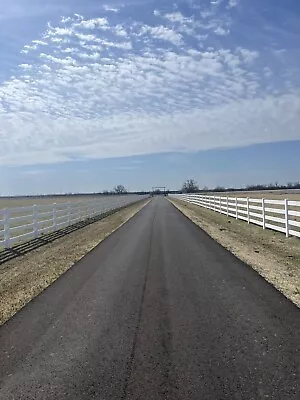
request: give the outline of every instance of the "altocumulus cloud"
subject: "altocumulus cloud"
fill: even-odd
[[[17,74],[0,84],[0,163],[11,165],[53,163],[77,159],[93,159],[178,151],[187,152],[220,147],[234,147],[260,143],[300,139],[300,100],[298,88],[293,85],[293,69],[283,64],[272,63],[276,49],[269,49],[270,57],[257,48],[237,45],[232,31],[236,10],[242,2],[235,0],[217,0],[208,3],[206,7],[191,7],[188,16],[177,9],[169,10],[152,9],[145,17],[145,21],[126,17],[126,6],[119,8],[105,6],[102,15],[91,18],[80,14],[66,15],[56,24],[50,22],[42,35],[23,47]],[[282,73],[278,76],[278,67]]]

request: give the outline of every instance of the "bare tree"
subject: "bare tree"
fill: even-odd
[[[114,189],[114,193],[119,194],[127,194],[127,192],[126,188],[122,185],[117,185]]]
[[[189,179],[185,181],[182,186],[182,192],[187,193],[194,193],[199,191],[199,188],[197,182],[193,179]]]

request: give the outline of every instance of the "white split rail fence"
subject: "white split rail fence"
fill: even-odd
[[[197,194],[180,194],[176,195],[170,195],[170,197],[176,198],[226,215],[238,219],[261,226],[264,230],[266,228],[284,233],[286,237],[293,236],[300,237],[300,201],[294,201],[286,199],[282,200],[265,199],[265,198],[260,199],[240,197],[224,196],[212,196]]]
[[[0,210],[0,249],[9,248],[16,244],[38,237],[43,234],[55,231],[79,222],[131,204],[149,196],[133,195],[99,197],[98,199],[76,202],[71,201],[62,203],[55,203],[44,205],[37,204],[30,206],[14,208],[6,208]]]

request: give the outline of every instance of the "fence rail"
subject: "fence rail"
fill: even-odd
[[[175,198],[227,215],[227,216],[246,221],[248,224],[252,223],[260,226],[264,229],[270,229],[284,233],[286,237],[293,236],[300,237],[300,201],[292,201],[287,199],[281,200],[268,199],[264,198],[260,199],[237,197],[227,197],[211,196],[196,194],[178,194],[169,196]]]
[[[35,238],[47,233],[61,229],[76,223],[102,214],[107,212],[133,203],[148,196],[131,195],[121,196],[107,197],[86,201],[77,202],[55,203],[44,205],[35,204],[31,206],[0,209],[0,250],[4,248],[9,248],[16,244]]]

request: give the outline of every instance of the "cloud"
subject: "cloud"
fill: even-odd
[[[229,0],[228,5],[229,8],[232,8],[237,6],[240,2],[240,0]]]
[[[117,13],[120,11],[120,8],[110,7],[112,6],[107,5],[103,5],[103,8],[105,11]]]
[[[215,31],[216,34],[222,36],[228,35],[229,33],[230,32],[221,27],[218,27]]]
[[[198,10],[192,15],[184,15],[181,11],[169,12],[158,10],[151,14],[151,22],[123,19],[120,11],[109,17],[89,18],[79,14],[63,17],[58,25],[49,24],[42,35],[23,47],[17,69],[18,73],[0,84],[0,164],[17,165],[48,164],[67,161],[138,155],[165,152],[189,152],[220,147],[233,147],[268,142],[299,139],[300,109],[300,95],[297,87],[292,85],[292,69],[284,70],[278,75],[277,64],[267,61],[260,49],[230,43],[232,22],[227,10],[225,14],[216,14],[221,0],[211,5],[203,17]],[[279,59],[271,50],[269,54],[272,60]]]
[[[158,26],[154,27],[144,26],[142,29],[141,34],[146,34],[150,33],[152,36],[154,38],[163,40],[168,41],[177,46],[181,44],[182,42],[182,35],[174,31],[173,30],[163,26]]]
[[[259,52],[246,49],[240,48],[238,48],[238,50],[246,63],[251,63],[256,60],[259,56]]]
[[[23,175],[26,175],[32,177],[37,176],[35,177],[40,177],[40,176],[48,174],[50,172],[55,172],[55,170],[54,169],[50,169],[48,168],[47,170],[41,169],[30,169],[21,171],[22,176]]]
[[[20,64],[19,67],[25,70],[30,70],[34,67],[32,65],[26,64]]]
[[[107,18],[93,18],[95,19],[85,20],[83,19],[79,22],[74,24],[73,26],[76,28],[80,28],[88,30],[97,28],[100,29],[106,30],[108,27],[108,22]]]

